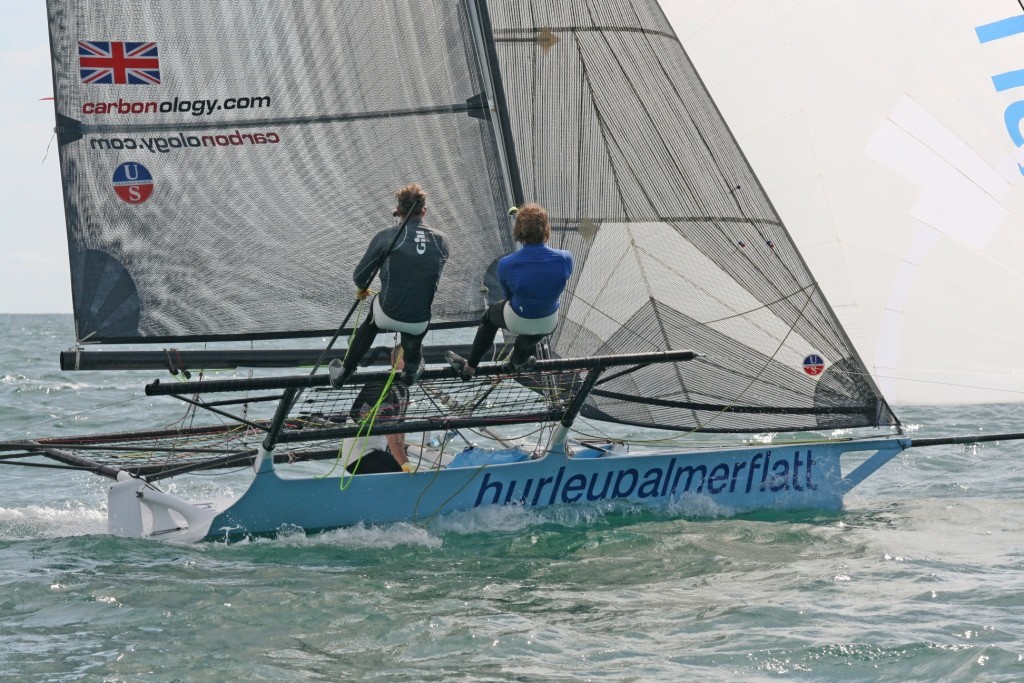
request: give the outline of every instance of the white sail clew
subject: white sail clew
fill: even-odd
[[[1016,0],[912,3],[870,0],[854,3],[812,2],[808,0],[743,0],[724,5],[703,0],[675,0],[664,5],[667,16],[813,272],[889,402],[905,404],[1024,401],[1024,157],[1024,10]]]

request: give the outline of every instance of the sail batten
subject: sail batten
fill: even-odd
[[[257,128],[267,126],[299,125],[321,123],[337,123],[341,122],[437,114],[467,113],[474,116],[487,110],[478,94],[465,102],[422,107],[376,111],[345,113],[323,116],[315,116],[292,118],[270,118],[233,122],[233,126],[240,128]],[[105,125],[84,125],[80,120],[66,119],[63,126],[79,135],[120,132],[124,133],[141,132],[206,130],[211,128],[210,123],[181,122],[153,124]]]

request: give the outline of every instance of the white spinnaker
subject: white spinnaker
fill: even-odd
[[[810,0],[741,0],[725,3],[702,0],[663,0],[664,10],[805,258],[887,399],[896,404],[1024,401],[1024,176],[1019,117],[1024,116],[1024,72],[1024,31],[1024,10],[1017,0],[860,0],[853,2]]]

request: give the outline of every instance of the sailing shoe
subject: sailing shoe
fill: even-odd
[[[456,372],[461,380],[464,382],[470,381],[474,375],[474,370],[469,368],[468,363],[464,358],[450,350],[445,353],[445,357],[447,361]]]
[[[336,358],[329,364],[328,368],[331,385],[335,388],[342,388],[346,382],[350,379],[354,371],[344,368],[341,360]]]
[[[410,387],[416,383],[423,370],[422,363],[413,364],[407,363],[401,373],[400,378],[401,383],[407,387]]]

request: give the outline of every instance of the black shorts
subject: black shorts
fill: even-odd
[[[396,472],[402,472],[402,469],[390,452],[378,449],[374,449],[364,454],[360,459],[349,464],[346,470],[352,474],[370,474]]]

